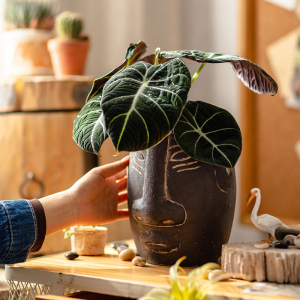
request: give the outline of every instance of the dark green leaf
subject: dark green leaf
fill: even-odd
[[[83,150],[97,154],[100,150],[101,146],[108,136],[105,131],[102,111],[100,107],[100,103],[102,95],[98,93],[98,95],[88,101],[83,107],[80,111],[75,119],[74,123],[73,132],[73,138],[75,141]]]
[[[124,151],[134,151],[146,149],[155,145],[171,132],[179,118],[186,101],[191,79],[189,71],[183,62],[179,59],[174,59],[160,65],[152,65],[146,62],[140,61],[131,66],[122,69],[109,80],[105,85],[103,89],[103,97],[101,103],[105,121],[105,127],[117,152]]]
[[[277,92],[278,88],[277,84],[271,76],[269,75],[261,68],[254,63],[239,56],[235,55],[231,55],[219,54],[208,52],[204,52],[196,50],[191,51],[187,50],[183,50],[181,51],[164,51],[160,52],[160,55],[165,58],[185,58],[193,60],[198,62],[205,63],[224,63],[228,62],[232,65],[234,70],[238,77],[243,83],[246,86],[251,90],[259,94],[264,94],[273,93],[274,96]]]
[[[147,46],[144,42],[140,41],[138,43],[134,43],[130,44],[130,45],[126,52],[125,59],[122,64],[117,67],[111,71],[107,74],[94,80],[93,86],[87,98],[87,100],[88,100],[94,97],[100,93],[101,93],[103,87],[106,82],[116,73],[121,69],[134,63],[139,60],[139,59],[146,51]]]
[[[233,168],[237,161],[240,155],[242,147],[242,142],[241,133],[238,124],[230,113],[223,109],[201,101],[189,101],[186,105],[180,118],[180,119],[174,129],[175,138],[181,149],[194,159],[204,162],[230,168]]]

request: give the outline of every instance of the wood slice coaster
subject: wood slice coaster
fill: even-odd
[[[300,249],[298,249],[294,246],[291,246],[287,249],[272,248],[264,249],[258,249],[254,247],[254,241],[249,243],[240,243],[223,245],[222,250],[222,255],[221,259],[222,269],[227,272],[232,274],[233,277],[252,281],[264,281],[280,283],[294,283],[292,284],[300,283]]]

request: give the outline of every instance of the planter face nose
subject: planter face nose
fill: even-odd
[[[128,174],[128,202],[130,221],[133,235],[139,254],[147,259],[147,263],[169,265],[174,264],[179,257],[188,256],[182,265],[200,265],[209,261],[217,261],[221,253],[221,245],[228,242],[234,213],[236,191],[234,172],[229,172],[224,168],[203,163],[194,160],[183,152],[174,139],[173,135],[170,135],[159,144],[145,151],[132,152]]]

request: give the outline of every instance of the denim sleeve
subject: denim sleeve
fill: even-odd
[[[5,264],[10,264],[25,261],[31,248],[35,242],[37,235],[37,222],[33,207],[28,200],[15,200],[11,201],[0,201],[0,263]]]

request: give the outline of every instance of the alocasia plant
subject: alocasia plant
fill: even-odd
[[[229,168],[233,168],[239,158],[242,147],[242,138],[238,124],[230,113],[219,107],[200,101],[187,101],[189,89],[199,73],[207,63],[230,63],[238,77],[249,89],[259,94],[276,93],[278,88],[276,82],[262,69],[252,62],[235,55],[229,55],[210,53],[199,51],[161,51],[157,49],[157,53],[141,58],[146,50],[145,42],[140,42],[131,45],[127,50],[124,62],[105,76],[96,79],[84,105],[74,122],[73,138],[80,147],[89,152],[98,153],[104,141],[109,137],[114,145],[116,152],[145,150],[157,144],[173,132],[176,140],[183,151],[196,160]],[[192,78],[188,69],[181,58],[190,59],[202,64],[199,69]]]

